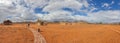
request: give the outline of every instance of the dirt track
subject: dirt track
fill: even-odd
[[[6,26],[4,25],[0,25],[0,43],[46,43],[46,41],[42,35],[38,32],[36,31],[38,30],[34,30],[36,29],[26,27],[26,23],[25,25],[21,24],[16,24],[18,25],[10,25]]]
[[[33,33],[34,37],[34,43],[46,43],[46,41],[42,35],[38,32],[35,30],[31,28],[28,29]]]

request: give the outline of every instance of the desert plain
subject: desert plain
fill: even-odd
[[[36,31],[41,34],[44,38],[46,42],[47,43],[120,43],[120,25],[104,24],[94,24],[80,23],[64,24],[53,23],[49,24],[43,26],[31,23],[29,27],[30,28]],[[34,33],[33,33],[28,29],[27,24],[28,23],[21,23],[23,24],[17,23],[10,25],[5,25],[1,24],[0,27],[0,43],[35,43],[35,38]],[[38,32],[38,29],[40,29],[40,32]],[[39,42],[42,43],[44,42]]]

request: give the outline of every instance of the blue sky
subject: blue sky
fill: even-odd
[[[87,1],[91,4],[90,5],[95,7],[101,10],[120,10],[120,4],[119,6],[120,0],[93,0],[89,1],[91,0]],[[105,3],[109,4],[109,6],[107,7],[102,7],[104,4]],[[107,8],[110,7],[112,8]]]
[[[89,7],[94,7],[98,9],[92,11],[95,12],[103,10],[120,10],[120,0],[87,0],[88,4],[89,2],[89,6],[88,8],[84,7],[80,9],[92,9],[90,8]],[[74,14],[77,15],[75,14],[83,16],[87,16],[87,14],[86,13],[81,11],[77,11],[73,9],[65,7],[64,8],[60,8],[65,11],[74,12],[73,14]],[[35,8],[34,11],[35,13],[48,14],[50,12],[46,12],[42,11],[43,9],[43,8]],[[104,5],[105,4],[107,5]]]
[[[120,0],[86,0],[89,5],[88,5],[88,7],[85,6],[85,5],[82,5],[82,7],[80,9],[77,10],[73,8],[70,8],[70,7],[63,7],[60,9],[64,11],[68,11],[68,12],[71,12],[73,16],[75,15],[76,16],[76,15],[79,15],[79,16],[85,16],[87,18],[87,17],[90,17],[88,16],[89,14],[88,13],[89,11],[91,11],[91,13],[93,12],[93,13],[97,13],[101,11],[104,11],[103,14],[104,12],[111,11],[112,12],[112,11],[115,11],[118,10],[118,12],[120,12],[119,10],[120,10]],[[103,16],[104,17],[99,20],[99,17],[96,16],[95,18],[97,18],[98,20],[95,19],[95,20],[93,20],[92,19],[90,21],[94,21],[94,22],[105,22],[110,20],[107,20],[107,17],[106,16],[105,17]],[[37,8],[37,9],[35,9],[35,11],[36,13],[45,14],[47,13],[48,14],[49,12],[43,12],[43,10],[44,8]],[[79,11],[79,10],[87,10],[88,12],[84,12],[84,11]],[[112,19],[110,21],[114,21],[114,19],[113,20]],[[100,14],[98,16],[102,14],[102,12],[101,12],[101,14]],[[107,15],[107,14],[104,14],[104,15]],[[117,18],[116,20],[118,20]],[[53,7],[54,7],[54,6]],[[109,13],[108,13],[109,14]],[[113,14],[112,14],[113,15]],[[84,18],[83,18],[84,19]],[[88,18],[89,19],[89,18]],[[109,18],[110,19],[110,18]]]

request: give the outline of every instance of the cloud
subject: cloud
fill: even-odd
[[[102,6],[103,7],[109,7],[109,4],[108,3],[104,3]]]
[[[93,23],[97,23],[101,22],[108,23],[120,22],[120,10],[105,10],[107,11],[102,10],[94,12],[92,11],[99,9],[95,7],[94,6],[90,7],[88,1],[86,0],[34,0],[36,1],[32,0],[0,0],[0,22],[1,22],[6,19],[9,19],[15,22],[30,21],[34,21],[38,19],[38,18],[46,21],[82,21],[80,20],[89,22]],[[33,11],[37,8],[39,8],[43,9],[40,11],[45,12],[49,12],[44,14],[41,13],[37,13],[37,14]],[[106,3],[104,3],[102,7],[109,7],[110,4]],[[63,8],[67,8],[71,10],[72,11],[63,10]],[[81,16],[82,13],[82,15],[87,14],[86,16]],[[75,13],[77,12],[83,12],[81,13]],[[84,8],[84,9],[81,8],[85,7]],[[114,3],[113,1],[112,4]]]
[[[82,4],[82,3],[77,2],[79,1],[69,0],[65,0],[67,1],[62,1],[58,2],[60,1],[49,3],[49,5],[47,5],[44,9],[43,7],[43,11],[52,12],[59,10],[61,10],[61,8],[68,7],[66,8],[76,9],[77,10],[81,8]]]
[[[114,4],[116,2],[112,1],[111,4]]]
[[[11,1],[9,0],[0,0],[0,4],[2,5],[9,6],[11,3]]]
[[[26,21],[30,20],[34,20],[35,18],[35,16],[33,10],[33,6],[31,9],[31,5],[29,6],[27,2],[24,1],[26,0],[0,0],[0,22],[4,21],[5,19],[9,19],[13,21],[19,20],[17,21],[23,21],[28,20]],[[28,7],[27,8],[27,6],[28,6]],[[19,16],[18,17],[18,15],[19,15]]]
[[[108,11],[101,11],[93,13],[88,13],[89,15],[87,16],[91,17],[88,19],[91,19],[95,22],[99,22],[97,23],[101,22],[106,23],[111,23],[120,22],[120,17],[119,19],[120,15],[120,10],[116,10],[118,11],[114,10],[116,11],[110,10]]]

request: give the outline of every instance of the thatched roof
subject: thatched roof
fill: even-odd
[[[11,25],[12,23],[13,22],[9,20],[5,20],[3,23],[5,24],[3,25]]]

